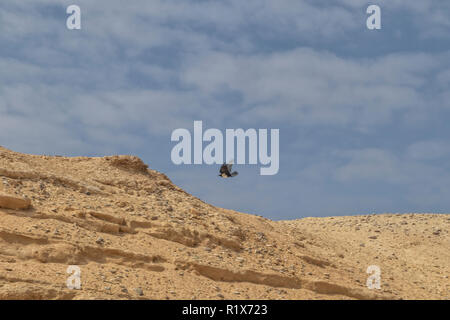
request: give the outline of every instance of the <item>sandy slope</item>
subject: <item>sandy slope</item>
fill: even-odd
[[[391,214],[347,217],[313,218],[276,222],[260,217],[214,207],[188,194],[173,184],[165,175],[149,169],[140,159],[128,155],[99,158],[72,158],[25,155],[0,148],[0,276],[0,299],[294,299],[450,299],[450,215],[420,214]],[[81,271],[81,289],[73,290],[66,287],[68,265],[78,265]],[[381,289],[368,289],[366,268],[375,264],[381,268]]]

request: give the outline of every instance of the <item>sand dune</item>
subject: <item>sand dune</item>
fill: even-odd
[[[25,155],[0,148],[0,299],[450,299],[450,215],[436,214],[392,214],[302,219],[291,221],[272,221],[262,217],[214,207],[187,193],[173,184],[165,175],[150,169],[138,158],[130,156],[116,156],[97,158],[78,157],[73,158]],[[66,286],[68,265],[80,266],[81,274],[81,289],[70,289]],[[368,289],[366,268],[377,265],[381,271],[380,289]]]

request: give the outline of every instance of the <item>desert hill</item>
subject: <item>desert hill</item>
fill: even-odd
[[[450,299],[450,214],[393,214],[303,219],[291,221],[277,221],[211,206],[174,185],[165,175],[150,169],[138,157],[116,156],[93,158],[26,155],[0,148],[0,299]],[[376,264],[381,270],[381,289],[368,289],[366,268]],[[68,265],[80,266],[81,274],[81,289],[67,289]]]

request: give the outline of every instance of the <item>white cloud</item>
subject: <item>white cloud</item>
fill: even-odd
[[[391,184],[403,187],[408,190],[407,195],[413,194],[415,189],[428,189],[440,193],[450,186],[449,182],[450,175],[445,166],[439,166],[428,164],[424,161],[443,156],[448,154],[448,147],[443,144],[418,142],[413,144],[407,148],[407,152],[397,154],[392,151],[375,148],[369,148],[336,152],[339,156],[347,159],[346,163],[336,167],[334,174],[334,178],[341,182],[350,183],[358,183],[362,181],[382,183]],[[432,154],[428,157],[422,153],[426,151]]]
[[[409,177],[405,175],[400,162],[395,156],[384,150],[371,148],[367,149],[344,152],[350,157],[350,161],[346,164],[338,168],[335,173],[335,178],[341,181],[347,182],[356,180],[383,181],[393,183],[404,182]]]
[[[375,125],[385,124],[391,121],[393,113],[399,110],[415,109],[425,104],[432,104],[437,101],[428,101],[421,89],[427,82],[429,75],[445,63],[441,56],[429,54],[394,54],[375,59],[350,59],[342,58],[330,53],[303,48],[280,53],[252,55],[234,55],[218,52],[209,52],[202,55],[192,56],[189,63],[185,64],[183,79],[186,83],[196,86],[203,95],[212,95],[228,87],[242,93],[247,110],[255,105],[254,109],[243,114],[251,119],[255,117],[265,120],[272,119],[309,125],[325,124],[338,125],[352,125],[359,129],[364,130]]]
[[[416,142],[409,146],[407,150],[407,155],[413,159],[420,160],[433,160],[448,156],[450,155],[450,143],[445,141],[433,140],[426,141],[422,141]]]

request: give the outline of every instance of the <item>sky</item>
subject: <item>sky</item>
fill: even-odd
[[[217,206],[267,217],[275,220],[307,217],[397,212],[450,213],[450,0],[412,1],[408,0],[338,1],[312,0],[175,0],[171,1],[153,0],[1,0],[0,5],[0,145],[23,153],[71,156],[100,156],[116,154],[130,154],[138,156],[153,169],[163,172],[176,184],[200,199]],[[280,129],[279,174],[268,176],[259,175],[260,165],[234,165],[239,175],[231,179],[218,178],[218,165],[175,165],[171,160],[171,133],[179,127],[193,131],[194,120],[202,120],[204,129]],[[73,3],[81,8],[81,30],[68,30],[66,8]],[[368,5],[378,5],[381,9],[381,30],[369,30],[366,26]]]

